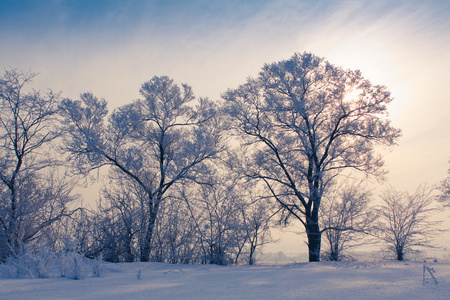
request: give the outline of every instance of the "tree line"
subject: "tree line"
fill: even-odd
[[[228,90],[216,101],[195,96],[190,85],[176,83],[167,76],[156,76],[141,85],[139,99],[108,112],[107,101],[85,92],[77,99],[62,98],[60,94],[49,91],[45,93],[29,88],[35,74],[12,69],[5,71],[0,79],[0,151],[1,155],[0,258],[2,262],[43,245],[52,251],[70,246],[91,259],[100,255],[111,262],[156,261],[175,263],[254,263],[260,246],[271,241],[270,228],[292,222],[303,226],[309,251],[309,261],[345,259],[346,250],[367,241],[367,237],[382,239],[400,261],[417,246],[429,245],[429,239],[438,232],[438,224],[429,217],[438,209],[433,188],[420,187],[414,195],[388,190],[381,196],[382,204],[374,205],[372,192],[366,189],[363,183],[345,183],[350,174],[362,174],[379,179],[384,175],[382,158],[375,151],[378,145],[393,146],[400,137],[400,130],[392,127],[386,109],[392,98],[386,87],[371,84],[359,71],[346,70],[310,53],[296,53],[290,59],[265,65],[256,78],[250,78],[237,88]],[[82,206],[76,192],[78,185],[100,177],[104,183],[94,209]],[[448,200],[448,179],[442,183],[440,201]]]

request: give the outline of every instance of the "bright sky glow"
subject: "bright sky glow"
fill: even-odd
[[[398,146],[383,152],[389,174],[389,183],[398,189],[412,192],[422,183],[435,184],[447,176],[450,153],[450,33],[450,1],[434,0],[425,1],[413,0],[366,0],[320,1],[263,0],[195,1],[172,0],[136,1],[0,0],[0,68],[16,68],[41,72],[36,81],[36,87],[61,91],[64,97],[77,98],[80,93],[89,91],[108,101],[110,109],[125,104],[137,98],[140,85],[155,75],[167,75],[179,83],[189,83],[197,96],[219,99],[221,93],[244,82],[248,76],[255,76],[264,64],[289,58],[295,52],[311,52],[345,68],[361,70],[364,76],[376,84],[386,85],[395,99],[389,108],[394,125],[404,131]]]
[[[362,91],[360,89],[356,89],[356,90],[349,91],[342,100],[343,104],[344,103],[352,104],[350,103],[357,101]]]

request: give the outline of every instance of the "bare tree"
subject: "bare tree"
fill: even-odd
[[[449,176],[441,182],[440,186],[440,190],[441,192],[439,196],[439,200],[445,204],[446,206],[450,206],[449,199],[450,201],[450,167],[448,171]]]
[[[438,226],[441,222],[433,220],[433,216],[439,209],[435,204],[434,189],[423,186],[420,186],[413,195],[405,192],[398,192],[392,189],[387,190],[381,197],[383,204],[378,208],[376,212],[379,218],[376,226],[379,238],[387,244],[391,253],[394,254],[397,260],[404,260],[406,255],[414,251],[416,247],[432,247],[431,239],[441,232]]]
[[[279,211],[277,204],[269,197],[265,194],[264,184],[259,183],[246,176],[246,172],[251,162],[247,161],[246,151],[246,147],[239,147],[229,148],[223,161],[226,165],[227,175],[222,177],[229,178],[234,178],[234,182],[231,183],[231,188],[233,192],[241,201],[237,203],[241,221],[239,242],[235,250],[234,257],[235,263],[244,262],[250,265],[255,264],[258,251],[262,246],[273,241],[271,234],[271,227],[279,224],[274,217]]]
[[[0,180],[1,184],[0,231],[3,248],[2,259],[21,250],[22,246],[39,237],[42,232],[54,223],[60,221],[62,217],[70,215],[73,211],[68,209],[67,204],[76,198],[70,195],[76,183],[63,174],[58,174],[56,159],[52,159],[49,153],[52,143],[59,135],[58,131],[57,108],[59,96],[51,91],[44,95],[35,90],[26,90],[36,74],[32,73],[25,73],[15,70],[8,70],[0,78]]]
[[[442,188],[441,200],[446,200],[450,199],[450,177],[447,177],[442,183],[441,189]]]
[[[229,181],[225,180],[216,180],[214,184],[202,185],[195,191],[190,190],[188,197],[187,190],[182,192],[190,213],[195,221],[201,244],[203,256],[203,263],[210,263],[224,265],[234,261],[233,255],[234,251],[240,244],[245,243],[245,232],[242,227],[242,220],[240,212],[244,199],[242,199],[234,188],[236,181],[233,179]]]
[[[206,99],[196,99],[190,86],[184,84],[180,87],[167,77],[154,77],[139,89],[143,99],[118,108],[110,115],[106,126],[105,121],[107,114],[106,101],[98,99],[91,94],[81,94],[81,100],[75,101],[68,99],[63,100],[61,107],[66,124],[66,129],[70,137],[66,142],[66,150],[71,153],[75,165],[79,166],[81,173],[87,174],[91,171],[107,165],[117,169],[140,186],[146,195],[149,209],[145,236],[141,244],[140,257],[141,261],[148,261],[155,224],[161,203],[170,193],[170,189],[184,179],[196,181],[202,177],[205,162],[216,157],[222,148],[221,139],[221,128],[218,121],[214,104]]]
[[[364,79],[359,71],[344,70],[331,64],[323,59],[308,53],[294,55],[291,59],[265,65],[256,79],[251,79],[236,89],[227,91],[223,96],[227,112],[234,120],[234,127],[243,138],[249,154],[248,163],[243,170],[248,177],[265,182],[268,192],[284,210],[287,215],[301,222],[306,230],[310,261],[320,261],[321,235],[319,219],[322,195],[329,182],[343,170],[352,169],[375,175],[381,174],[382,159],[373,152],[376,144],[393,145],[401,132],[391,126],[387,116],[386,106],[393,100],[385,87],[372,85],[368,80]]]
[[[252,199],[255,201],[251,201],[242,209],[242,215],[247,236],[246,239],[248,246],[248,264],[251,265],[255,264],[257,251],[260,247],[272,241],[270,233],[271,219],[273,217],[275,209],[271,203],[267,203],[267,199],[262,200]]]
[[[156,224],[155,237],[152,244],[153,248],[152,255],[155,261],[174,263],[195,263],[201,260],[202,254],[201,243],[198,238],[195,221],[189,212],[185,202],[174,197],[164,201],[161,207],[162,214],[160,214]]]
[[[98,204],[96,222],[100,234],[97,238],[99,243],[96,251],[98,256],[101,252],[104,256],[105,260],[115,262],[133,262],[139,253],[140,237],[144,227],[148,218],[148,209],[145,194],[140,186],[131,180],[121,172],[116,169],[112,169],[107,177],[108,181],[101,190],[101,197]]]
[[[345,186],[339,186],[325,195],[323,201],[321,225],[322,229],[328,249],[324,253],[325,260],[340,261],[346,258],[348,249],[361,245],[365,234],[369,233],[373,230],[372,226],[377,216],[369,205],[371,194],[361,184]]]

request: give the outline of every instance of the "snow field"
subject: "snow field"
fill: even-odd
[[[432,263],[438,283],[437,285],[431,280],[423,281],[423,262],[377,262],[373,263],[353,262],[343,262],[299,263],[283,265],[231,266],[203,265],[174,265],[159,263],[144,263],[139,262],[117,264],[105,263],[105,275],[101,278],[87,278],[83,280],[75,280],[64,278],[30,279],[0,279],[0,299],[165,299],[342,299],[450,299],[450,263]],[[138,278],[139,269],[141,279]]]

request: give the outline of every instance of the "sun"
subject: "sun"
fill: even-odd
[[[355,89],[345,93],[345,95],[342,100],[343,103],[346,104],[351,104],[356,102],[359,98],[362,92],[362,90],[360,89]]]

